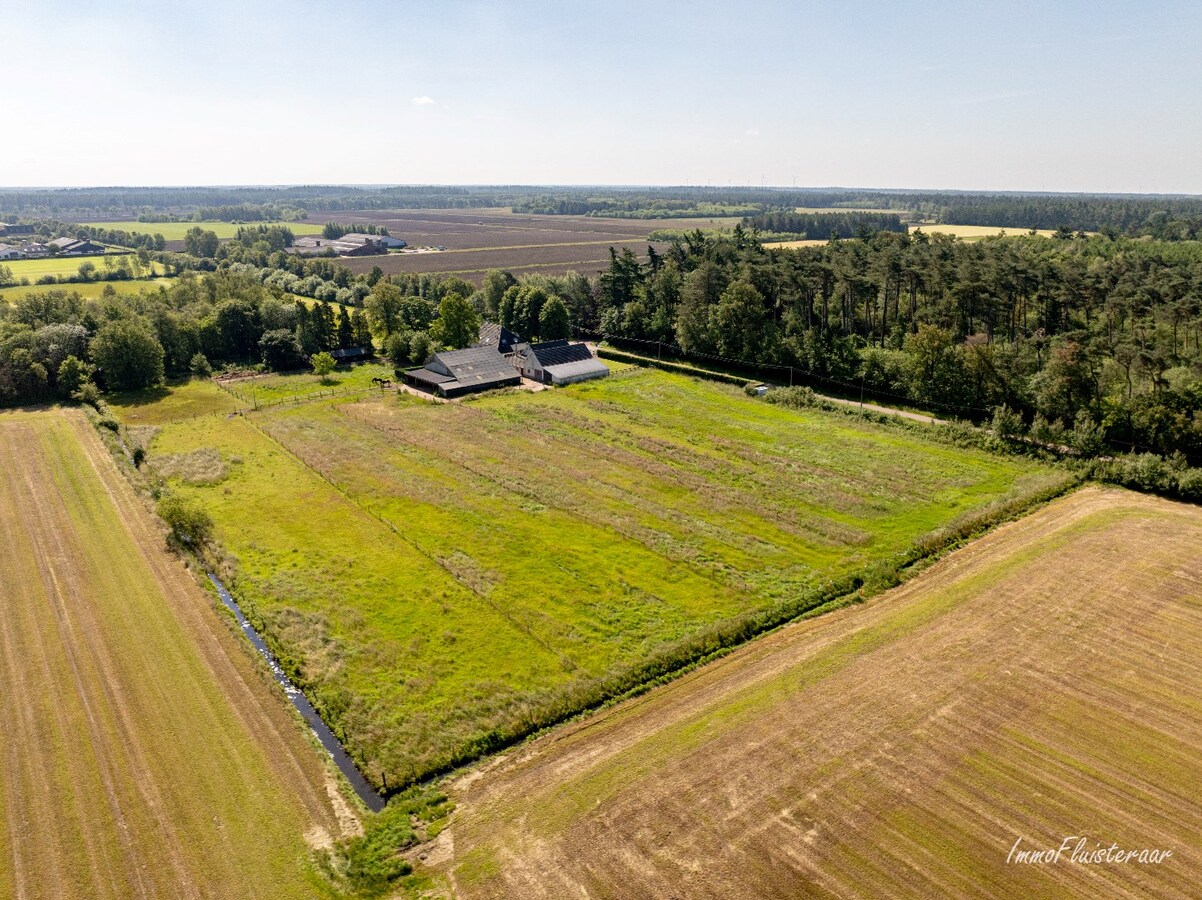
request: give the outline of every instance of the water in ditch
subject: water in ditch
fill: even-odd
[[[212,573],[207,574],[216,589],[224,605],[231,610],[249,641],[266,660],[276,680],[280,684],[288,698],[312,729],[323,747],[328,751],[339,769],[369,809],[377,813],[385,807],[385,800],[374,789],[357,767],[330,729],[300,690],[293,685],[261,637],[245,617],[237,603],[219,579]]]

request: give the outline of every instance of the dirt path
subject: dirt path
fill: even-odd
[[[456,792],[460,807],[444,845],[453,848],[441,870],[464,897],[1120,896],[1190,897],[1202,875],[1202,681],[1202,509],[1115,490],[1087,488],[954,553],[911,582],[871,603],[784,629],[661,689],[532,743],[464,779]],[[1058,847],[1069,834],[1128,848],[1172,848],[1174,856],[1163,865],[1013,865],[1005,861],[1017,838],[1028,848]]]
[[[325,785],[326,769],[284,704],[178,561],[166,552],[162,534],[116,469],[92,428],[74,411],[0,414],[0,456],[8,464],[0,483],[0,584],[5,585],[0,630],[0,715],[5,723],[0,805],[6,827],[4,852],[0,854],[0,897],[306,897],[325,893],[310,864],[304,833],[317,829],[335,837],[342,832]]]

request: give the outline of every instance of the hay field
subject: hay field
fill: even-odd
[[[1033,463],[938,445],[919,436],[816,411],[790,411],[749,399],[736,389],[658,372],[634,370],[606,380],[540,393],[515,392],[438,406],[404,395],[350,402],[319,401],[227,418],[210,414],[163,425],[150,446],[149,461],[212,448],[227,465],[223,481],[206,485],[171,482],[210,511],[231,564],[229,579],[314,701],[347,736],[348,749],[377,784],[400,782],[480,752],[709,650],[755,619],[816,605],[835,582],[895,561],[925,536],[997,504],[1063,483],[1064,474]]]
[[[0,302],[11,302],[34,293],[43,293],[53,290],[58,290],[74,292],[87,299],[99,298],[104,294],[106,287],[111,286],[116,293],[125,295],[156,290],[160,287],[169,287],[175,282],[174,278],[159,277],[151,279],[147,279],[40,285],[14,286],[0,289]]]
[[[766,249],[794,249],[802,247],[806,247],[821,246],[827,244],[829,240],[817,239],[798,239],[800,240],[780,241],[764,242],[763,245]]]
[[[6,850],[0,854],[0,896],[26,898],[234,897],[296,898],[328,896],[329,890],[310,862],[310,842],[341,834],[327,787],[329,775],[284,701],[176,558],[167,554],[162,533],[117,470],[94,430],[76,410],[0,413],[0,454],[8,467],[0,483],[0,570],[4,607],[0,622],[0,714],[5,726],[0,751],[0,813]]]
[[[654,692],[540,739],[460,781],[452,833],[432,852],[461,897],[935,897],[1194,897],[1202,871],[1201,669],[1197,651],[1202,638],[1202,509],[1114,489],[1087,488],[1070,495],[955,552],[906,584],[868,603],[786,628]],[[1070,834],[1087,838],[1087,848],[1172,849],[1161,865],[1119,864],[1007,864],[1012,849],[1057,848]]]
[[[324,223],[312,222],[233,223],[221,221],[149,223],[128,220],[124,221],[89,222],[83,223],[98,228],[145,234],[161,234],[167,242],[183,242],[188,231],[195,227],[214,232],[221,239],[233,238],[239,228],[245,225],[252,227],[260,224],[283,225],[289,228],[296,235],[320,234]]]
[[[927,234],[950,234],[961,240],[977,240],[1002,234],[1008,236],[1017,236],[1028,235],[1032,229],[1009,227],[966,225],[933,224],[912,224],[908,227],[911,233],[920,230]],[[1054,234],[1054,230],[1035,230],[1038,235],[1045,237],[1050,237]]]
[[[130,255],[117,252],[91,256],[78,256],[50,257],[39,259],[30,259],[10,260],[0,263],[10,269],[15,279],[27,278],[32,282],[41,277],[48,275],[56,277],[68,277],[77,276],[81,265],[87,262],[93,264],[99,272],[105,272],[108,268],[108,263],[116,264],[118,258]],[[146,268],[148,273],[152,267],[156,276],[162,273],[162,265],[151,261]]]

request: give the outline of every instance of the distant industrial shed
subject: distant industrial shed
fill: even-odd
[[[423,368],[407,371],[404,376],[406,383],[420,390],[435,394],[449,399],[470,393],[519,385],[521,376],[510,361],[493,347],[475,347],[467,349],[435,353]]]
[[[514,346],[513,363],[524,377],[546,384],[563,385],[610,375],[609,368],[594,356],[590,348],[584,343],[572,343],[563,339],[532,344],[521,343]]]

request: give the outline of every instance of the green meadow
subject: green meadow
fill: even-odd
[[[72,276],[78,275],[80,266],[86,262],[92,263],[101,275],[111,267],[116,267],[117,261],[123,254],[117,253],[99,255],[85,256],[48,257],[40,259],[7,260],[0,263],[8,268],[16,279],[28,278],[32,282],[46,275],[57,277]],[[153,266],[156,275],[161,274],[162,266],[157,263],[149,263]]]
[[[263,223],[244,223],[240,224],[220,221],[151,223],[131,221],[114,221],[112,222],[88,222],[83,224],[98,228],[146,234],[161,234],[166,241],[182,241],[190,229],[197,227],[213,232],[221,239],[233,238],[239,228],[244,224],[252,226],[260,224],[277,224],[286,225],[296,235],[321,234],[323,224],[308,222]]]
[[[74,292],[88,299],[97,299],[105,293],[106,288],[111,287],[118,295],[134,294],[163,287],[168,287],[174,283],[174,278],[159,277],[152,279],[145,279],[61,284],[16,286],[0,289],[0,302],[11,301],[36,293],[43,293],[49,290],[64,290]]]
[[[176,491],[197,501],[212,515],[232,587],[371,778],[394,786],[478,754],[720,646],[723,630],[748,617],[803,607],[829,584],[901,555],[935,531],[980,514],[994,504],[1042,491],[1065,477],[1037,463],[939,444],[915,432],[891,429],[816,410],[790,410],[748,398],[735,388],[656,371],[628,370],[605,380],[536,393],[508,392],[437,406],[406,394],[318,400],[229,417],[234,399],[210,382],[198,382],[114,407],[124,422],[154,426],[147,463]],[[273,389],[305,394],[312,386],[303,376],[273,376]]]
[[[337,368],[324,379],[312,373],[268,374],[223,381],[221,388],[238,400],[241,407],[250,408],[303,398],[321,399],[325,396],[334,396],[373,389],[372,379],[377,377],[392,381],[396,378],[393,367],[377,362],[365,362]]]

